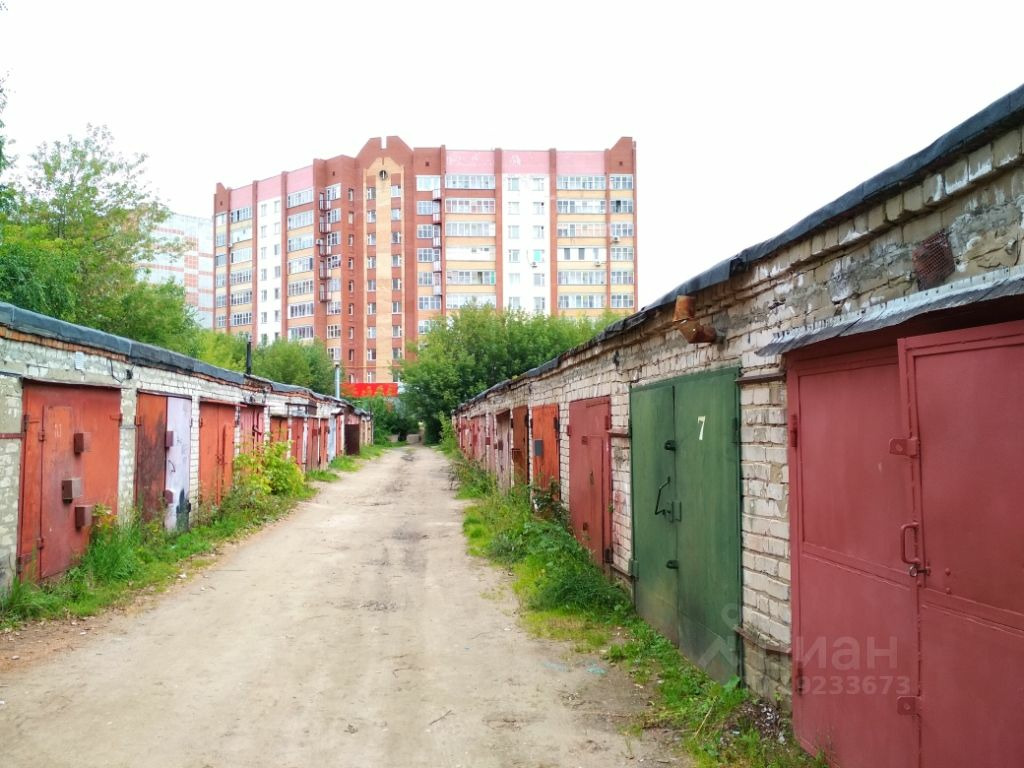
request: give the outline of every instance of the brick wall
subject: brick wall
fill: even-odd
[[[791,623],[786,391],[782,358],[757,354],[778,332],[813,327],[817,323],[883,306],[897,306],[919,290],[913,262],[914,251],[925,239],[944,231],[954,258],[954,271],[943,283],[948,286],[984,276],[1012,276],[1020,273],[1024,187],[1021,128],[1017,128],[905,184],[890,196],[827,225],[755,262],[747,271],[696,293],[697,317],[719,330],[719,344],[689,345],[671,325],[671,307],[657,311],[640,326],[567,356],[556,368],[541,375],[524,377],[460,408],[458,415],[492,414],[516,405],[559,403],[561,423],[567,424],[570,401],[604,395],[611,396],[613,431],[627,430],[630,387],[718,367],[739,365],[748,383],[740,383],[741,504],[743,605],[741,631],[745,641],[746,683],[759,694],[789,696]],[[613,526],[614,568],[626,573],[632,553],[630,451],[629,439],[612,437]],[[569,478],[568,444],[563,428],[561,470],[563,497],[567,498]]]

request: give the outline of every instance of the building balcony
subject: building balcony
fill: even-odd
[[[441,213],[439,212],[434,212],[432,215],[432,219],[433,223],[438,224],[442,223],[441,222]]]
[[[440,285],[434,285],[433,288],[433,295],[437,296],[441,296],[442,294],[443,287]]]
[[[435,188],[437,189],[432,190],[432,199],[439,202],[442,198],[442,190],[439,188]]]
[[[441,246],[441,238],[439,237],[434,237],[433,240],[433,247],[438,248]]]
[[[436,273],[440,273],[442,270],[442,264],[440,259],[433,260],[433,271]]]

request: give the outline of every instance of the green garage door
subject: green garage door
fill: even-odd
[[[741,580],[740,571],[739,479],[737,370],[732,368],[682,377],[631,392],[634,543],[637,607],[642,616],[677,642],[685,655],[722,682],[740,673],[740,641],[734,630],[740,619]]]

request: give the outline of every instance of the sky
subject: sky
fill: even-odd
[[[10,97],[3,119],[22,168],[38,143],[84,132],[87,123],[108,125],[122,151],[147,153],[147,177],[173,211],[209,216],[216,182],[235,186],[339,154],[354,155],[371,136],[398,135],[411,146],[487,149],[605,149],[623,135],[637,141],[637,215],[639,300],[642,306],[711,265],[774,235],[869,177],[927,145],[944,132],[1024,82],[1019,43],[1024,4],[986,0],[954,5],[940,2],[700,2],[520,0],[513,2],[271,2],[223,0],[166,3],[46,0],[0,0],[0,70]]]

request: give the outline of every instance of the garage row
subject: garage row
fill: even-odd
[[[372,441],[372,416],[348,402],[305,389],[217,368],[180,355],[0,304],[0,488],[0,589],[6,589],[15,575],[26,580],[47,580],[64,573],[87,548],[95,513],[103,508],[124,521],[139,515],[146,521],[159,521],[168,532],[186,530],[203,507],[218,505],[231,487],[234,458],[268,441],[288,441],[291,456],[306,471],[326,467],[337,453],[357,454],[361,445]]]
[[[789,702],[797,738],[808,751],[825,753],[832,764],[850,767],[1011,765],[1024,750],[1024,530],[1018,478],[1024,454],[1024,269],[1020,262],[1024,212],[1024,89],[1020,89],[776,237],[718,264],[555,360],[479,394],[455,410],[453,424],[462,452],[492,472],[501,486],[554,487],[568,507],[572,531],[598,564],[629,587],[639,613],[717,680],[739,677],[755,692]]]

